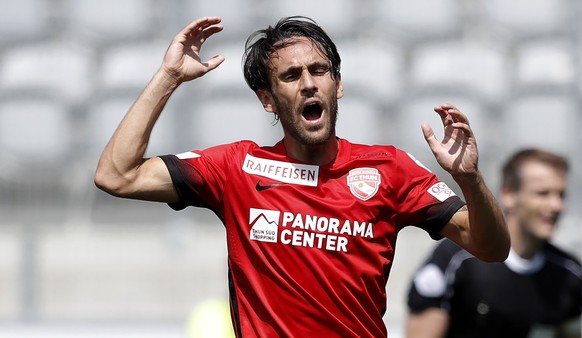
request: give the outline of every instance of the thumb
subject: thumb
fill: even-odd
[[[437,146],[439,142],[438,141],[431,126],[427,123],[423,123],[421,126],[422,131],[425,139],[429,146],[432,150],[436,149]]]
[[[224,56],[220,55],[216,55],[207,61],[206,63],[208,71],[212,70],[216,68],[225,60]]]

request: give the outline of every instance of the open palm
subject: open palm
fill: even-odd
[[[453,176],[458,176],[471,175],[477,173],[478,169],[478,153],[476,141],[473,133],[470,127],[467,117],[454,106],[449,104],[444,104],[434,108],[441,118],[444,129],[444,135],[442,141],[437,140],[433,130],[428,124],[423,124],[422,128],[424,136],[439,165]]]
[[[217,17],[206,17],[192,22],[176,35],[172,41],[164,57],[162,68],[173,78],[180,82],[189,81],[202,76],[215,68],[224,61],[224,57],[220,55],[215,56],[207,61],[203,63],[200,57],[200,50],[202,45],[209,37],[218,32],[222,31],[223,27],[219,24],[221,19]]]

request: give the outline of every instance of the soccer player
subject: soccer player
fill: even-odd
[[[477,145],[466,116],[449,103],[435,107],[444,127],[444,140],[437,140],[430,125],[422,126],[424,135],[439,164],[452,175],[464,194],[465,203],[444,183],[407,153],[392,146],[371,146],[352,143],[335,135],[339,100],[344,95],[340,72],[340,57],[332,40],[314,21],[303,17],[282,18],[276,25],[253,33],[247,41],[244,59],[244,77],[268,113],[274,113],[283,128],[283,139],[272,146],[260,146],[250,141],[241,141],[172,155],[144,158],[151,131],[171,95],[181,83],[199,78],[220,65],[224,58],[219,55],[203,62],[198,53],[205,40],[223,29],[219,17],[205,17],[192,22],[174,37],[159,69],[121,122],[101,156],[95,176],[96,186],[115,196],[164,202],[177,210],[190,206],[209,208],[218,216],[226,228],[228,255],[230,304],[235,334],[239,337],[385,337],[387,333],[382,318],[386,308],[385,288],[393,259],[397,232],[407,225],[423,228],[435,238],[448,237],[481,259],[489,261],[504,261],[509,249],[509,238],[502,212],[479,172]]]
[[[409,294],[410,313],[407,325],[407,338],[448,337],[452,338],[507,337],[515,338],[542,337],[581,338],[580,318],[582,307],[582,269],[577,259],[550,243],[560,215],[563,210],[568,166],[566,159],[553,153],[537,149],[525,149],[512,155],[502,169],[501,203],[504,208],[511,239],[511,251],[506,261],[498,263],[483,263],[451,241],[443,240],[415,275]]]

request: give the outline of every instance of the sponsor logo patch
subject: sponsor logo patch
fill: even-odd
[[[251,225],[250,235],[250,239],[259,241],[277,243],[278,228],[280,216],[280,211],[260,209],[250,208],[249,225]]]
[[[426,191],[430,193],[430,194],[442,202],[452,196],[456,196],[456,194],[448,187],[446,183],[442,182],[438,182],[432,186]]]
[[[365,201],[373,197],[377,192],[379,188],[381,181],[381,176],[378,170],[374,168],[359,168],[350,170],[349,174],[347,178],[347,184],[349,187],[352,194],[356,197],[364,201]]]
[[[255,187],[258,192],[263,191],[271,188],[285,185],[285,183],[279,183],[264,185],[259,181],[256,185]]]
[[[249,208],[249,221],[250,230],[249,235],[250,240],[258,242],[275,243],[279,245],[286,245],[338,252],[349,252],[349,242],[358,238],[363,239],[374,238],[374,224],[365,220],[361,221],[350,219],[341,219],[333,217],[320,216],[294,212],[253,208]]]
[[[300,185],[311,186],[316,187],[318,182],[319,167],[314,165],[308,165],[293,163],[272,160],[260,158],[247,154],[243,163],[242,170],[247,173],[262,176],[281,182]]]

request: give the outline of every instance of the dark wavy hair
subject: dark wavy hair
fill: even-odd
[[[340,73],[340,67],[341,59],[334,43],[328,35],[313,19],[302,16],[292,16],[280,19],[274,27],[270,26],[268,28],[259,30],[250,35],[245,44],[245,52],[243,56],[243,71],[245,80],[251,89],[255,92],[260,89],[271,90],[269,62],[274,52],[287,46],[293,42],[285,41],[290,38],[301,37],[305,37],[311,40],[322,54],[330,63],[331,75],[334,80]]]

